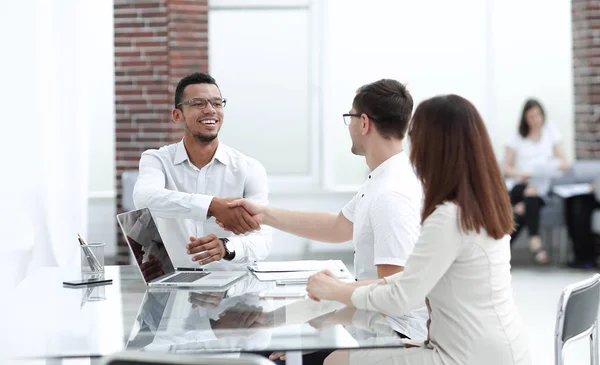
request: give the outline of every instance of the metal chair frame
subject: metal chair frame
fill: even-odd
[[[599,297],[596,307],[595,321],[585,330],[563,341],[564,327],[566,318],[565,314],[572,294],[575,292],[581,292],[587,290],[592,290],[595,286],[600,285],[600,274],[596,274],[588,279],[570,285],[565,288],[562,293],[559,302],[556,320],[555,337],[555,365],[564,365],[564,357],[566,345],[578,339],[589,336],[590,346],[590,360],[592,365],[600,365],[599,361],[598,346],[598,303],[600,299]]]

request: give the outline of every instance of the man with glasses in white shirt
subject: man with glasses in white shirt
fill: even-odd
[[[225,119],[223,109],[226,103],[214,78],[208,74],[197,72],[184,77],[177,85],[172,116],[173,122],[183,125],[184,135],[180,142],[145,151],[140,158],[139,175],[134,188],[133,198],[136,209],[149,208],[155,218],[175,266],[188,267],[224,260],[234,262],[246,262],[264,259],[270,251],[272,236],[270,227],[263,227],[242,207],[232,209],[226,204],[234,198],[243,197],[264,205],[268,204],[268,183],[266,171],[261,163],[222,143],[217,136]],[[228,232],[215,223],[215,219],[219,220]]]
[[[242,199],[229,203],[232,208],[244,207],[254,218],[269,226],[312,240],[331,243],[340,243],[352,240],[354,245],[354,256],[355,276],[358,280],[373,280],[386,277],[401,271],[411,253],[420,233],[421,210],[423,195],[422,187],[403,148],[402,142],[407,130],[413,107],[412,97],[403,84],[395,80],[384,79],[363,86],[356,92],[350,112],[343,115],[344,122],[349,128],[353,154],[364,156],[370,172],[366,181],[357,194],[338,214],[297,212],[264,206],[258,203]],[[389,318],[401,336],[413,339],[427,338],[426,323],[428,314],[423,300],[423,306],[400,318]]]

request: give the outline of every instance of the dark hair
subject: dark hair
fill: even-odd
[[[400,139],[404,138],[408,125],[412,111],[413,103],[412,97],[404,85],[395,80],[389,79],[381,79],[381,80],[362,86],[358,89],[353,101],[353,106],[357,113],[365,113],[374,123],[380,134],[385,138],[395,137]]]
[[[205,83],[209,84],[213,84],[218,87],[215,79],[207,73],[201,72],[196,72],[191,74],[190,74],[181,79],[177,85],[175,93],[174,102],[175,108],[177,108],[177,105],[183,101],[184,90],[188,85]]]
[[[521,118],[519,126],[519,132],[522,137],[525,138],[528,136],[530,129],[526,119],[526,113],[533,108],[538,107],[540,110],[545,120],[545,113],[544,109],[540,103],[535,99],[528,99],[525,103],[523,109]]]
[[[423,221],[434,212],[437,206],[448,201],[456,203],[460,209],[459,224],[465,232],[472,231],[480,232],[483,227],[489,236],[499,239],[513,231],[513,217],[508,193],[495,157],[489,136],[481,116],[476,109],[468,100],[456,95],[448,95],[434,97],[423,102],[418,106],[412,119],[409,134],[411,141],[410,159],[424,188],[424,202],[422,214]]]

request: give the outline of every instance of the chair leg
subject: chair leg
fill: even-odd
[[[554,247],[555,249],[556,241],[556,229],[555,227],[551,227],[549,231],[549,238],[547,243],[547,247],[551,249],[550,254],[552,258],[553,261],[556,262],[556,257]]]
[[[571,246],[570,241],[566,227],[562,227],[561,230],[560,251],[561,264],[562,263],[567,263],[569,259],[569,247]]]
[[[563,258],[562,251],[561,247],[563,246],[562,237],[562,229],[559,227],[554,227],[552,230],[552,238],[553,256],[553,260],[556,264],[561,265],[563,262]],[[554,249],[557,248],[556,250]]]
[[[556,256],[555,245],[556,247],[556,228],[554,227],[548,227],[550,228],[546,229],[546,234],[543,240],[547,253],[551,256],[553,262],[556,262],[557,257]]]
[[[598,342],[598,323],[597,320],[592,331],[590,335],[590,356],[591,364],[594,365],[600,365],[599,363]]]

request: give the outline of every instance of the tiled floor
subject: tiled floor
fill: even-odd
[[[515,300],[519,308],[520,313],[528,331],[533,361],[535,365],[554,364],[554,336],[556,313],[559,299],[562,289],[569,284],[582,280],[591,276],[592,272],[571,271],[557,268],[542,269],[538,268],[513,268],[513,285]],[[571,365],[578,365],[589,364],[589,343],[587,339],[581,339],[571,344],[567,349],[565,363]]]

